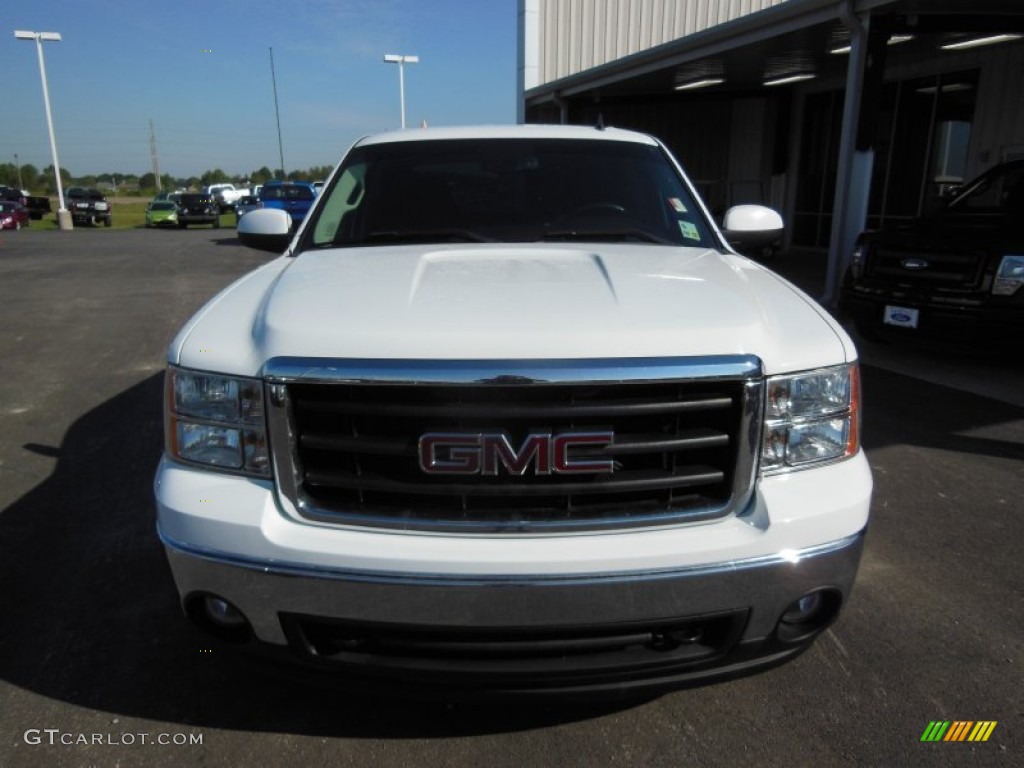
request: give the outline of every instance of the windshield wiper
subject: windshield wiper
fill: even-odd
[[[623,229],[593,230],[561,230],[545,231],[539,239],[543,241],[589,241],[622,242],[632,240],[675,246],[680,244],[647,230],[636,228],[625,228]]]
[[[359,241],[346,243],[352,245],[377,242],[400,243],[462,242],[493,242],[493,239],[470,230],[455,228],[439,228],[435,229],[413,230],[392,230],[371,232]]]

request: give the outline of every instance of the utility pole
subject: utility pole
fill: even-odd
[[[277,130],[278,138],[280,166],[282,179],[286,176],[283,156],[283,145],[281,136],[281,132],[276,80],[272,47],[269,47],[271,68]]]
[[[154,128],[152,119],[149,120],[150,136],[150,150],[152,166],[152,171],[155,178],[155,187],[157,192],[162,190],[159,168]]]
[[[23,183],[22,179],[21,166],[19,156],[16,152],[14,155],[15,163],[17,169],[18,185],[19,190],[23,189]]]

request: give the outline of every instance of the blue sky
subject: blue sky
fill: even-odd
[[[169,0],[37,0],[6,4],[0,23],[0,69],[4,74],[3,119],[0,131],[0,163],[31,163],[42,169],[51,163],[35,43],[14,39],[14,29],[61,32],[63,41],[43,44],[60,164],[76,176],[114,171],[139,174],[150,171],[149,121],[153,120],[161,172],[184,178],[217,167],[233,175],[280,164],[268,48],[273,49],[286,169],[335,164],[349,144],[360,135],[400,127],[399,67],[382,62],[385,52],[420,56],[420,63],[405,65],[406,118],[408,126],[515,122],[516,113],[517,0]]]

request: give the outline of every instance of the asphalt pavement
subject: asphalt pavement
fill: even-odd
[[[207,766],[280,765],[424,766],[1007,766],[1024,764],[1024,551],[1024,402],[1024,373],[1019,362],[863,346],[864,442],[876,481],[871,524],[857,587],[838,622],[797,660],[762,674],[633,703],[524,706],[401,701],[334,686],[312,688],[284,681],[207,643],[184,621],[154,525],[152,481],[162,442],[162,377],[166,347],[176,330],[208,297],[270,256],[240,246],[232,229],[24,231],[0,234],[0,766]],[[921,742],[931,721],[996,721],[987,742]],[[774,266],[802,283],[820,266],[779,260]]]

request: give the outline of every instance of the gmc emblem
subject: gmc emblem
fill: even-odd
[[[506,433],[457,433],[435,432],[422,434],[418,442],[419,465],[424,474],[477,475],[494,476],[503,470],[509,474],[523,476],[530,470],[537,475],[610,473],[614,471],[614,459],[580,458],[574,455],[576,449],[584,447],[600,448],[613,444],[614,432],[607,431],[571,432],[554,435],[550,433],[530,433],[516,449]]]

